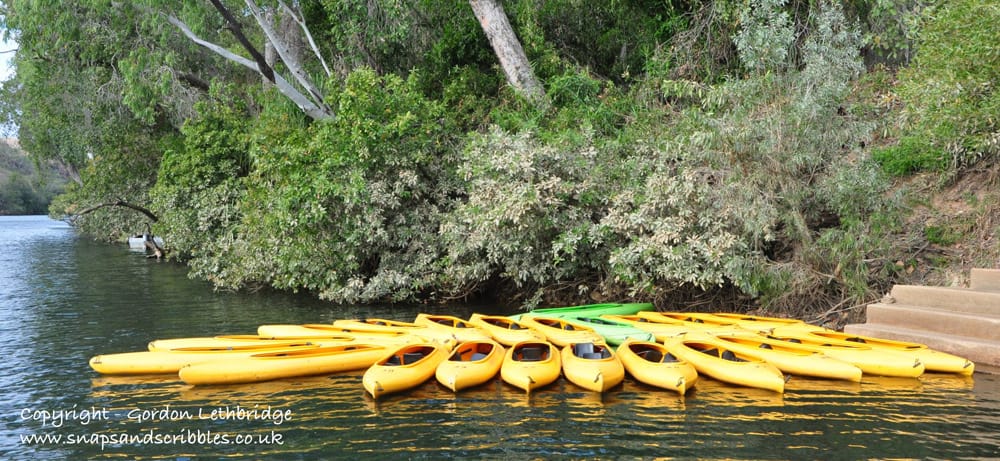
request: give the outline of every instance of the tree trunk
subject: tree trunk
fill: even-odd
[[[510,24],[499,0],[469,0],[472,9],[497,56],[509,84],[530,101],[538,106],[547,104],[544,88],[535,76],[524,51]]]

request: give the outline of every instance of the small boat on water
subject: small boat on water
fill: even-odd
[[[918,377],[924,373],[925,367],[919,358],[902,352],[885,349],[874,349],[868,345],[855,342],[840,341],[832,340],[813,335],[804,330],[793,328],[789,329],[777,329],[766,335],[767,338],[776,339],[796,344],[797,346],[807,348],[856,366],[866,375],[913,378]]]
[[[561,318],[574,325],[589,327],[599,334],[608,344],[617,346],[630,339],[640,341],[650,341],[656,339],[652,333],[645,331],[627,323],[617,321],[602,317],[589,317],[565,316]]]
[[[707,314],[689,313],[677,313],[649,312],[645,311],[637,314],[639,318],[644,319],[648,322],[670,325],[685,328],[687,332],[700,332],[710,334],[727,333],[741,331],[746,331],[734,322],[722,320],[718,318],[713,318]]]
[[[512,346],[519,342],[531,340],[541,341],[545,340],[545,336],[524,324],[509,317],[474,313],[470,318],[469,322],[484,330],[496,341],[506,346]]]
[[[924,366],[926,371],[948,373],[954,373],[964,375],[973,375],[975,368],[974,363],[967,359],[943,352],[934,350],[923,344],[844,333],[830,330],[812,330],[807,333],[813,337],[821,338],[826,341],[837,341],[850,344],[863,344],[875,349],[897,352],[918,358]],[[777,332],[788,332],[787,328]]]
[[[684,324],[684,322],[673,322],[669,323],[652,321],[638,315],[602,315],[600,318],[627,324],[653,335],[655,340],[662,343],[674,337],[688,332],[694,330],[689,326]],[[728,328],[724,331],[730,331]]]
[[[655,308],[652,303],[602,303],[600,304],[594,304],[562,307],[535,309],[529,312],[530,314],[550,317],[564,316],[585,317],[599,317],[606,314],[619,315],[633,315],[641,311],[651,311]]]
[[[238,346],[218,347],[199,347],[177,348],[165,351],[147,351],[107,354],[94,356],[88,361],[91,368],[100,373],[118,375],[165,374],[177,373],[181,368],[192,364],[222,360],[232,360],[264,352],[285,352],[314,349],[319,347],[313,343],[302,341],[297,342],[287,341],[266,345],[258,344]]]
[[[671,354],[663,344],[647,341],[635,341],[629,340],[620,345],[616,351],[626,371],[636,379],[643,383],[684,394],[694,386],[698,379],[697,371],[691,363],[679,359]]]
[[[697,370],[700,375],[707,375],[720,381],[743,386],[765,389],[780,393],[784,392],[785,378],[781,371],[758,356],[732,350],[725,343],[710,335],[696,334],[682,336],[672,340],[665,345],[670,353],[679,358],[690,362]]]
[[[238,358],[199,363],[183,367],[179,371],[179,376],[185,383],[195,385],[207,385],[249,383],[304,376],[323,375],[367,368],[385,355],[387,350],[384,346],[367,344],[352,344],[297,350],[260,353]]]
[[[753,331],[768,331],[775,328],[784,327],[797,327],[806,329],[829,330],[825,328],[810,324],[798,319],[771,317],[747,314],[731,313],[712,313],[711,316],[718,317],[723,321],[734,322],[742,328]]]
[[[454,349],[449,357],[438,366],[435,372],[436,379],[442,384],[454,392],[485,383],[497,375],[500,370],[504,360],[505,350],[500,344],[492,341],[471,341],[460,344]]]
[[[501,369],[501,376],[504,381],[529,393],[536,389],[546,386],[554,382],[559,378],[561,370],[561,357],[558,349],[552,344],[546,341],[538,341],[530,340],[516,344],[507,350]]]
[[[458,343],[473,341],[491,340],[491,336],[475,325],[465,320],[449,315],[437,315],[421,313],[415,317],[414,323],[418,325],[422,325],[434,330],[446,332],[455,338]]]
[[[450,350],[447,346],[435,343],[403,345],[377,361],[364,373],[362,380],[363,386],[367,392],[377,399],[382,396],[410,389],[423,383],[435,375],[436,368],[449,357]]]
[[[198,348],[203,349],[226,350],[234,348],[255,347],[276,347],[309,343],[315,345],[341,342],[345,343],[355,341],[354,336],[342,334],[319,337],[293,337],[278,339],[253,335],[223,335],[211,337],[197,337],[162,339],[154,340],[148,343],[147,347],[150,352],[167,352],[172,350]]]
[[[410,322],[399,321],[379,318],[367,318],[365,319],[346,319],[334,321],[332,325],[343,329],[344,332],[352,334],[413,334],[437,342],[455,342],[450,332]]]
[[[795,375],[860,382],[862,377],[862,370],[852,364],[835,359],[813,349],[800,347],[796,344],[768,338],[749,331],[745,333],[725,334],[715,335],[718,339],[724,342],[727,348],[733,351],[758,356],[785,373]]]
[[[564,347],[572,343],[593,342],[604,342],[603,337],[598,334],[594,329],[587,326],[574,324],[562,318],[537,316],[530,314],[522,315],[520,322],[543,334],[549,342],[553,343],[556,347]]]
[[[563,373],[569,381],[585,389],[596,392],[604,392],[621,383],[624,378],[625,370],[622,363],[618,357],[608,345],[588,342],[567,345],[562,349],[561,356]]]

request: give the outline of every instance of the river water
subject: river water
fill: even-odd
[[[191,387],[171,376],[104,377],[89,369],[88,358],[98,354],[144,350],[150,339],[252,332],[265,323],[316,323],[363,316],[411,320],[420,311],[466,315],[486,308],[423,306],[335,306],[302,294],[219,292],[204,282],[188,279],[184,266],[145,258],[142,254],[77,236],[70,226],[42,217],[0,217],[0,344],[8,364],[0,379],[0,459],[310,459],[633,459],[637,458],[760,459],[860,459],[883,458],[944,459],[1000,457],[1000,378],[978,373],[972,378],[928,374],[916,380],[867,377],[859,384],[792,378],[784,395],[730,386],[703,377],[692,392],[683,397],[626,379],[623,385],[602,396],[587,392],[563,380],[529,397],[498,380],[455,395],[432,380],[411,391],[374,402],[361,387],[361,372],[235,386]]]

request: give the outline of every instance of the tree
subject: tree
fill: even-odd
[[[172,12],[168,11],[163,13],[169,23],[175,26],[189,39],[196,44],[230,61],[241,65],[258,73],[311,118],[317,120],[334,117],[334,112],[326,104],[320,91],[303,67],[301,62],[292,52],[287,36],[276,32],[268,18],[275,17],[268,14],[252,0],[245,0],[246,6],[265,37],[266,45],[276,52],[299,86],[295,86],[271,65],[244,32],[244,26],[220,0],[211,0],[212,4],[225,20],[226,27],[232,34],[239,44],[253,59],[248,59],[231,50],[198,36],[188,25]],[[308,28],[297,12],[279,0],[278,16],[289,15],[300,26],[303,34],[310,42],[315,55],[329,76],[329,70],[313,40]]]
[[[470,0],[470,4],[500,63],[509,84],[530,101],[537,105],[546,105],[546,97],[544,88],[535,75],[520,42],[513,30],[499,0]]]

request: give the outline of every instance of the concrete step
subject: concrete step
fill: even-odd
[[[987,291],[1000,291],[1000,269],[995,269],[973,268],[970,272],[970,288],[974,290]]]
[[[972,314],[1000,315],[1000,292],[984,291],[978,291],[966,288],[939,287],[908,285],[895,285],[892,289],[890,294],[897,304],[922,306]]]
[[[1000,368],[1000,341],[969,338],[961,336],[951,335],[923,330],[898,327],[894,326],[868,323],[869,324],[851,324],[844,327],[846,333],[920,343],[924,344],[933,349],[966,358],[976,363],[976,372],[994,372]]]
[[[971,314],[927,307],[903,305],[898,303],[892,304],[875,303],[867,306],[867,323],[925,330],[934,332],[1000,342],[1000,316],[985,314]]]

